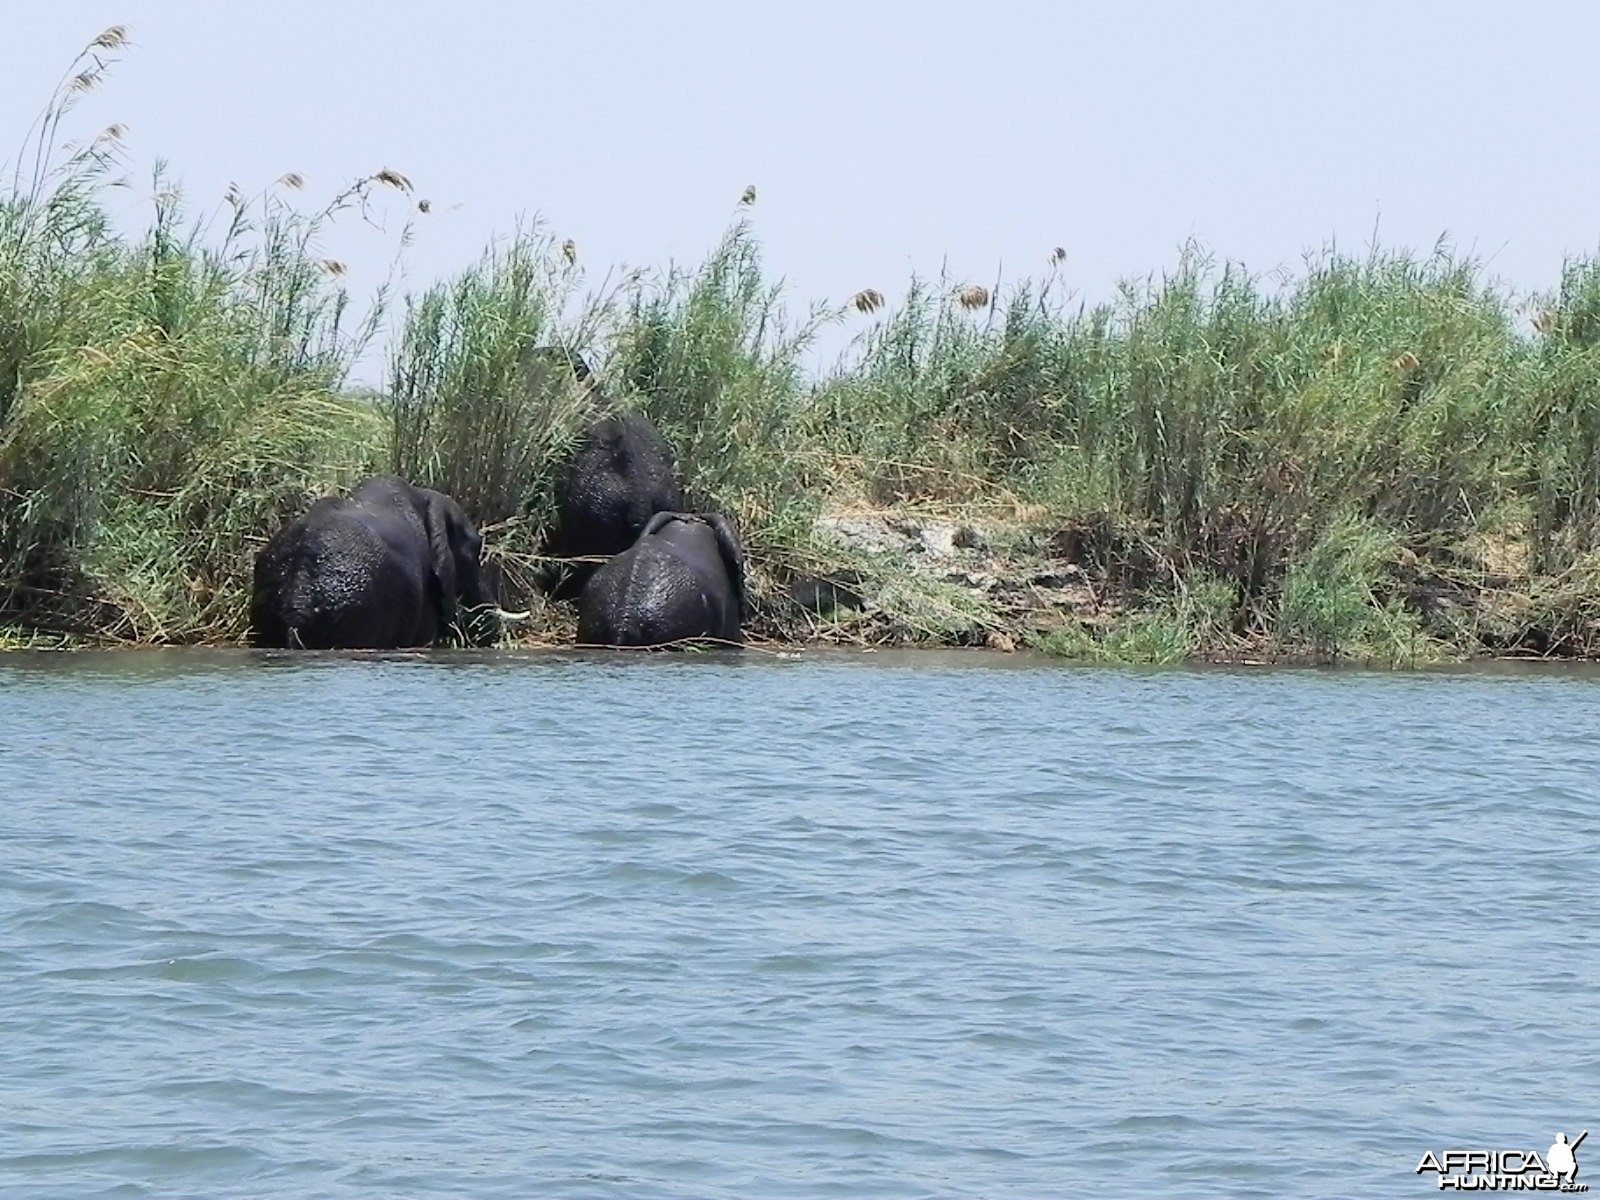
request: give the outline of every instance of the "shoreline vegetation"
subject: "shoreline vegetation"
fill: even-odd
[[[535,227],[518,229],[453,278],[402,298],[380,291],[363,317],[322,245],[336,225],[384,205],[407,211],[398,253],[429,205],[390,169],[358,180],[319,210],[296,207],[304,182],[291,174],[253,199],[231,190],[213,221],[194,221],[158,176],[152,218],[141,234],[114,230],[104,199],[119,177],[121,128],[75,146],[61,136],[75,99],[98,86],[127,41],[116,27],[91,42],[33,128],[0,195],[0,646],[243,644],[254,552],[315,499],[387,470],[455,496],[485,533],[486,563],[504,608],[533,610],[508,645],[571,644],[576,616],[539,593],[555,472],[600,401],[534,350],[560,344],[589,360],[607,404],[648,414],[672,443],[693,507],[729,514],[751,555],[751,643],[1024,647],[1091,661],[1353,661],[1401,666],[1493,655],[1600,657],[1600,258],[1570,259],[1552,290],[1522,305],[1450,249],[1312,255],[1297,274],[1264,280],[1189,248],[1164,275],[1124,285],[1113,302],[1086,307],[1068,294],[1059,250],[1042,277],[998,288],[914,278],[898,300],[874,290],[794,315],[742,213],[701,266],[625,274],[587,294],[575,247]],[[845,320],[862,328],[835,369],[813,377],[805,359],[820,331]],[[378,389],[350,387],[354,366],[387,335],[386,368]]]

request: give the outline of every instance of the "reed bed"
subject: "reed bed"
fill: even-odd
[[[1319,253],[1269,280],[1189,246],[1168,271],[1124,284],[1108,304],[1076,299],[1059,250],[1041,277],[1001,286],[914,278],[896,297],[875,286],[795,315],[763,264],[747,188],[729,232],[699,267],[614,274],[592,291],[574,246],[536,225],[517,230],[453,278],[393,303],[385,291],[353,304],[341,266],[321,249],[344,217],[386,196],[414,215],[427,212],[397,171],[366,175],[318,207],[295,175],[198,221],[159,176],[148,227],[135,236],[112,228],[105,201],[122,165],[118,127],[75,145],[62,137],[77,97],[97,87],[126,44],[115,28],[87,47],[32,130],[0,198],[0,637],[17,644],[235,642],[243,636],[251,558],[268,535],[314,498],[382,469],[455,494],[485,530],[503,602],[536,610],[532,639],[565,629],[571,616],[536,597],[559,464],[588,420],[623,407],[648,413],[673,443],[693,503],[732,515],[752,554],[762,636],[1034,646],[1076,656],[1144,659],[1281,654],[1403,663],[1472,653],[1600,654],[1600,259],[1574,258],[1548,293],[1518,301],[1452,248]],[[866,511],[985,523],[983,546],[942,572],[822,536],[819,514]],[[963,583],[960,571],[1033,577],[1057,566],[1081,571],[1094,611],[1013,604],[1017,591]],[[847,580],[864,601],[828,614],[790,602],[794,580]],[[805,367],[818,334],[841,321],[858,330],[844,357],[820,376]],[[355,364],[390,329],[382,386],[353,388]]]

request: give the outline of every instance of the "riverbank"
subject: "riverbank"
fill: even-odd
[[[224,645],[242,642],[252,559],[271,532],[317,499],[387,469],[458,496],[482,528],[503,606],[534,611],[512,644],[572,641],[571,609],[541,602],[539,587],[556,470],[585,422],[620,407],[647,412],[672,442],[694,507],[730,514],[751,552],[752,638],[786,644],[1027,648],[1090,661],[1362,661],[1398,666],[1483,656],[1600,657],[1600,357],[1584,308],[1600,293],[1596,264],[1577,264],[1530,336],[1518,332],[1510,302],[1452,261],[1331,260],[1282,296],[1251,291],[1242,320],[1239,277],[1191,263],[1116,309],[1069,313],[1026,292],[974,314],[965,295],[913,285],[905,304],[864,329],[853,358],[823,380],[798,373],[799,339],[756,336],[782,323],[749,228],[741,223],[698,272],[677,272],[610,307],[582,345],[603,380],[598,394],[548,373],[531,350],[583,332],[555,321],[546,286],[560,253],[535,237],[518,240],[411,306],[394,350],[388,391],[351,392],[332,323],[283,344],[261,299],[299,279],[302,309],[330,285],[291,254],[218,276],[217,260],[175,250],[168,214],[141,244],[121,244],[102,230],[40,277],[12,268],[0,315],[14,331],[10,394],[0,395],[0,645]],[[175,318],[151,315],[172,280],[187,280]],[[1311,319],[1341,290],[1337,320]],[[1411,315],[1393,330],[1378,321],[1398,309]]]
[[[751,552],[752,639],[773,644],[1027,648],[1085,661],[1358,661],[1398,666],[1490,656],[1600,657],[1600,364],[1583,307],[1600,294],[1596,265],[1576,264],[1530,336],[1518,332],[1511,303],[1453,261],[1332,260],[1281,296],[1251,292],[1242,329],[1238,277],[1192,262],[1117,309],[1070,313],[1020,291],[1008,312],[915,282],[904,305],[866,327],[851,359],[823,380],[798,373],[798,340],[755,336],[782,323],[749,227],[739,224],[699,271],[674,273],[609,309],[583,345],[603,383],[597,394],[547,372],[532,349],[575,337],[538,298],[560,251],[532,237],[516,241],[412,305],[394,350],[388,391],[351,392],[330,325],[283,345],[259,299],[292,275],[315,293],[328,282],[268,256],[231,275],[191,280],[178,319],[155,320],[149,306],[170,281],[218,260],[180,256],[151,276],[153,246],[175,244],[165,216],[145,243],[123,244],[102,233],[78,278],[9,276],[34,290],[11,296],[15,387],[0,399],[0,645],[224,645],[242,642],[252,559],[269,534],[316,499],[391,469],[459,497],[481,527],[503,606],[534,611],[510,644],[570,643],[575,618],[539,596],[553,477],[579,430],[601,412],[626,407],[649,413],[674,446],[694,507],[730,514]],[[1343,313],[1325,328],[1311,318],[1335,288]],[[1435,347],[1413,367],[1395,345]],[[1398,309],[1414,320],[1386,330],[1377,319]]]
[[[1585,593],[1548,580],[1542,593],[1528,580],[1497,572],[1489,558],[1457,562],[1453,570],[1425,569],[1413,554],[1398,562],[1389,593],[1327,609],[1346,626],[1327,625],[1320,641],[1239,632],[1232,593],[1196,594],[1154,574],[1161,563],[1111,559],[1110,525],[1059,521],[1044,512],[975,510],[962,517],[916,509],[856,509],[826,512],[815,522],[813,552],[784,561],[751,562],[752,617],[747,627],[751,646],[779,653],[821,648],[1030,651],[1085,662],[1323,665],[1340,662],[1402,668],[1487,659],[1600,660],[1600,656],[1566,649],[1546,621],[1586,602]],[[0,648],[88,648],[183,645],[216,647],[241,644],[243,635],[128,639],[94,629],[0,628]],[[503,648],[550,648],[574,644],[576,610],[501,580],[507,601],[531,610],[529,621],[507,630]],[[491,538],[487,558],[524,560]]]
[[[175,188],[158,187],[145,231],[119,233],[101,201],[117,180],[119,130],[68,145],[55,118],[40,123],[22,161],[38,164],[0,197],[0,638],[7,644],[224,645],[243,641],[253,554],[289,518],[367,475],[388,470],[455,496],[482,529],[503,606],[534,611],[516,641],[571,641],[572,613],[538,598],[555,476],[586,423],[618,408],[647,413],[673,446],[692,507],[729,515],[751,553],[754,638],[797,644],[1010,646],[1093,660],[1168,661],[1233,657],[1408,664],[1492,654],[1600,657],[1600,259],[1573,259],[1547,294],[1514,297],[1450,249],[1313,255],[1299,273],[1266,279],[1187,247],[1170,269],[1128,283],[1112,303],[1082,304],[1059,254],[1043,275],[996,290],[954,279],[912,279],[897,298],[872,287],[798,310],[765,270],[752,214],[744,210],[700,266],[591,276],[573,246],[536,226],[516,231],[454,277],[402,298],[379,294],[363,322],[329,246],[344,219],[391,206],[399,254],[429,209],[404,175],[387,170],[360,178],[322,203],[304,200],[299,177],[224,202],[225,228],[187,216]],[[855,332],[848,353],[820,375],[806,365],[819,331],[843,325]],[[595,369],[596,392],[551,369],[548,345],[580,351]],[[101,38],[72,78],[78,91],[96,86],[119,44]],[[354,366],[386,336],[382,384],[353,387]]]
[[[1037,653],[1082,662],[1308,665],[1349,664],[1405,668],[1494,660],[1598,660],[1561,642],[1554,623],[1586,601],[1577,584],[1546,580],[1542,590],[1526,576],[1506,573],[1519,559],[1512,548],[1484,543],[1442,565],[1400,549],[1378,594],[1366,578],[1346,576],[1318,595],[1323,623],[1297,638],[1242,629],[1237,593],[1224,584],[1191,589],[1149,543],[1140,541],[1105,518],[1064,522],[1045,510],[1014,506],[972,507],[960,514],[923,508],[825,510],[813,523],[807,552],[751,563],[752,617],[747,627],[751,645],[776,653],[832,648],[892,650],[975,649]],[[577,626],[572,607],[502,586],[507,600],[532,609],[528,624],[508,631],[507,647],[571,646]]]
[[[1448,562],[1428,562],[1399,545],[1378,579],[1353,573],[1321,581],[1322,589],[1290,615],[1301,624],[1276,630],[1248,628],[1237,588],[1215,578],[1192,587],[1152,541],[1142,541],[1106,516],[1066,521],[1042,511],[959,518],[911,510],[857,511],[825,514],[817,523],[817,538],[845,568],[793,574],[784,586],[767,585],[763,631],[778,640],[889,646],[984,646],[1004,650],[1025,648],[1090,661],[1173,662],[1177,661],[1316,663],[1346,660],[1401,667],[1485,657],[1593,657],[1586,649],[1563,642],[1558,622],[1586,601],[1580,584],[1553,579],[1544,584],[1507,572],[1508,547],[1484,543],[1453,554]]]

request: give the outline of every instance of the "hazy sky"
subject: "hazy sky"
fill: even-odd
[[[1589,0],[1511,4],[1481,0],[1219,0],[1209,3],[1049,0],[807,0],[572,0],[562,3],[281,0],[252,5],[182,0],[58,0],[11,5],[0,85],[0,156],[7,158],[75,52],[106,25],[125,23],[137,47],[72,119],[81,136],[117,120],[129,126],[128,220],[145,210],[150,161],[167,158],[194,208],[213,206],[231,180],[254,192],[289,170],[305,174],[313,201],[384,165],[406,173],[434,206],[405,262],[414,287],[462,267],[521,214],[541,214],[558,237],[573,237],[593,280],[609,266],[698,262],[729,223],[746,184],[760,192],[752,216],[772,272],[788,279],[795,308],[876,287],[894,297],[914,270],[983,282],[1045,272],[1052,247],[1063,246],[1068,284],[1090,301],[1109,297],[1117,279],[1169,267],[1189,237],[1265,273],[1330,240],[1360,251],[1378,226],[1383,243],[1427,250],[1444,233],[1521,290],[1553,286],[1563,256],[1600,246],[1599,70],[1600,6]],[[329,239],[360,291],[386,275],[393,243],[350,221]]]

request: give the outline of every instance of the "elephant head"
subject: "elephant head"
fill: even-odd
[[[616,555],[633,545],[653,513],[682,509],[685,503],[672,449],[656,425],[640,412],[613,411],[582,354],[559,346],[541,346],[529,352],[529,362],[547,378],[554,373],[568,373],[588,395],[592,412],[555,484],[556,518],[546,550],[555,559],[576,559],[551,573],[548,583],[556,599],[572,599],[578,596],[595,568],[592,560]]]
[[[495,608],[484,581],[481,566],[483,538],[459,504],[451,497],[430,489],[418,489],[421,515],[428,542],[433,576],[438,586],[441,629],[459,624],[459,608],[463,604],[472,609]],[[495,615],[511,616],[501,613],[496,608]]]
[[[549,551],[554,557],[588,559],[617,555],[635,543],[654,514],[681,510],[685,500],[677,478],[673,451],[657,427],[642,414],[624,413],[596,420],[586,428],[556,487],[557,520]],[[590,562],[569,563],[567,576],[556,584],[553,594],[560,600],[579,595],[595,567]]]

